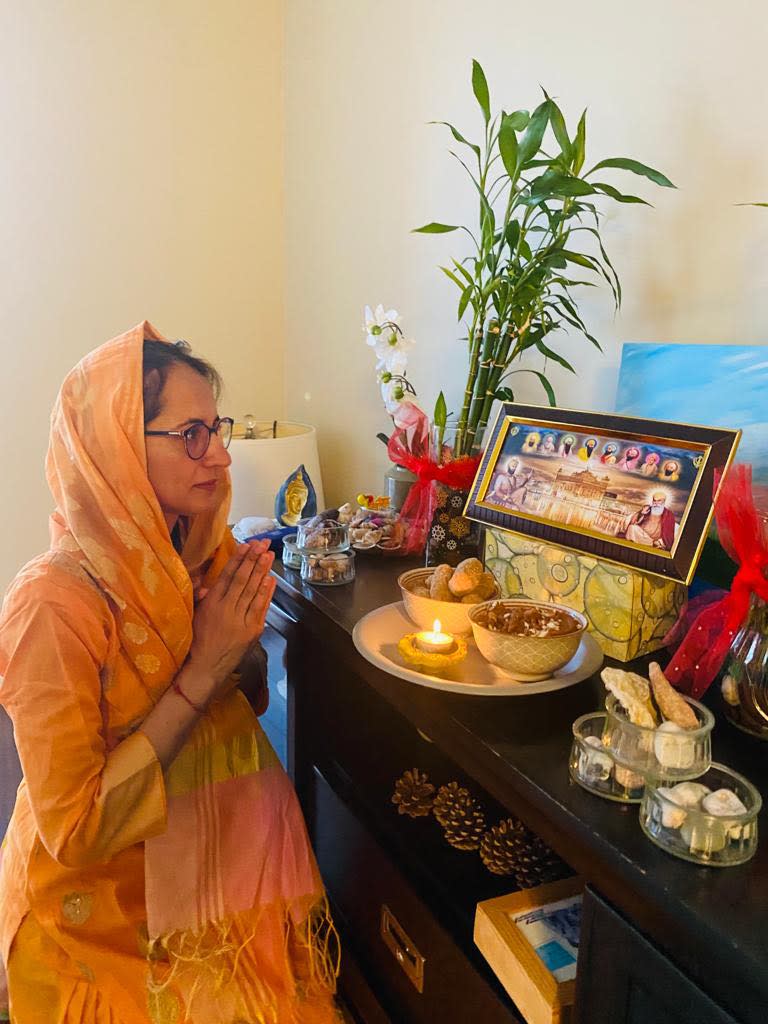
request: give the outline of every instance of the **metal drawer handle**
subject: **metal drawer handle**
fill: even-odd
[[[380,932],[383,940],[407,976],[419,993],[423,993],[425,959],[419,952],[415,945],[402,928],[390,910],[386,905],[382,905]]]

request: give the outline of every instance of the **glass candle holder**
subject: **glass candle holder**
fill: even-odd
[[[695,729],[674,729],[667,723],[654,727],[639,726],[630,721],[626,711],[613,694],[606,696],[606,719],[604,743],[617,762],[646,777],[650,776],[668,781],[682,781],[696,778],[709,769],[711,761],[711,732],[714,725],[714,716],[708,708],[691,698],[684,698],[692,707],[701,725]]]
[[[313,519],[298,525],[296,539],[297,548],[303,553],[326,553],[346,551],[350,546],[349,527],[334,520]]]
[[[336,586],[351,582],[355,577],[355,553],[349,550],[321,554],[311,553],[302,553],[301,570],[301,579],[313,585],[328,586]]]
[[[648,779],[640,810],[640,825],[646,836],[660,848],[673,855],[697,864],[724,867],[743,863],[753,856],[757,847],[758,835],[757,817],[762,805],[761,795],[747,779],[722,764],[712,763],[708,771],[694,782],[687,782],[669,787]]]
[[[283,538],[283,553],[282,558],[283,564],[286,568],[299,569],[301,565],[301,553],[298,548],[296,542],[296,535],[290,535]]]
[[[605,747],[603,738],[607,717],[605,711],[582,715],[572,724],[573,740],[569,762],[569,772],[572,779],[589,792],[607,799],[623,803],[639,803],[643,794],[645,781],[643,776],[617,763],[609,750]]]

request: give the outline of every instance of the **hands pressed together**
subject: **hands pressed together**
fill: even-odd
[[[197,672],[211,680],[212,688],[208,698],[213,698],[236,669],[251,644],[259,638],[264,628],[268,608],[275,589],[275,579],[270,574],[275,555],[268,550],[269,541],[254,541],[239,546],[212,587],[199,593],[193,620],[193,639],[189,654],[189,664]]]

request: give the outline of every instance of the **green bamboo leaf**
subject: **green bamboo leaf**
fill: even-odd
[[[474,284],[474,281],[471,275],[463,265],[463,264],[453,258],[453,264],[455,268],[466,280],[470,285]]]
[[[469,303],[473,290],[473,285],[468,285],[462,293],[459,303],[457,316],[457,320],[461,320]]]
[[[441,389],[437,398],[434,410],[433,419],[433,423],[438,427],[445,428],[447,421],[447,407],[444,395]]]
[[[580,196],[595,194],[595,186],[579,178],[549,170],[533,181],[531,185],[531,191],[533,195],[568,196]]]
[[[633,203],[651,206],[653,205],[639,197],[628,194],[624,194],[612,186],[605,183],[594,182],[594,189],[609,196],[619,203]]]
[[[413,230],[412,233],[447,233],[457,230],[459,226],[445,224],[437,222],[431,222]]]
[[[447,268],[443,266],[440,266],[439,270],[442,270],[445,275],[463,292],[465,287],[463,283]]]
[[[747,203],[742,203],[734,204],[737,206],[741,206],[764,207],[768,207],[768,202],[751,202]]]
[[[503,278],[499,276],[488,282],[482,289],[482,298],[485,299],[501,284]]]
[[[556,405],[556,400],[555,393],[547,377],[542,372],[535,370],[525,368],[509,372],[512,374],[523,373],[531,373],[538,377],[547,395],[550,406],[555,407]]]
[[[571,372],[575,374],[576,372],[572,365],[563,357],[548,347],[543,341],[540,340],[536,342],[536,348],[547,358],[556,362]],[[555,329],[557,325],[553,323],[552,329]]]
[[[655,183],[663,187],[677,188],[665,175],[651,167],[633,159],[618,157],[601,161],[588,171],[586,177],[603,168],[615,168],[627,170],[637,175],[646,177]]]
[[[567,261],[587,268],[594,271],[596,268],[594,259],[586,255],[568,250],[561,250],[561,254]]]
[[[519,110],[505,116],[515,131],[519,131],[523,130],[527,127],[530,120],[530,115],[528,111],[524,110]]]
[[[573,156],[572,169],[574,174],[578,175],[584,163],[585,158],[586,136],[586,109],[585,109],[578,123],[576,134],[573,141]]]
[[[448,127],[456,141],[472,149],[476,154],[478,158],[480,158],[481,152],[480,147],[477,145],[468,141],[454,126],[447,122],[441,121],[431,121],[430,124],[442,125]]]
[[[552,129],[561,151],[563,158],[568,165],[571,160],[571,144],[567,131],[564,116],[555,101],[548,97],[550,106],[549,114],[549,118]]]
[[[473,60],[472,65],[472,85],[474,94],[483,112],[485,123],[488,124],[490,117],[490,106],[489,91],[485,74],[481,66],[477,60]]]
[[[512,220],[507,225],[504,233],[505,235],[505,240],[511,252],[515,252],[520,234],[520,225],[518,221]]]
[[[515,400],[514,394],[510,388],[506,387],[501,387],[496,390],[493,395],[494,399],[506,402],[514,402]]]
[[[531,117],[527,128],[520,142],[518,158],[521,166],[534,157],[539,152],[541,144],[549,119],[549,102],[546,100],[536,108]]]
[[[504,166],[510,178],[514,181],[519,174],[518,159],[518,141],[515,131],[510,122],[509,117],[503,117],[498,138],[499,149]]]

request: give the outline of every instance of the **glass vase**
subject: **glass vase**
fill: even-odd
[[[436,480],[430,484],[429,523],[426,545],[426,566],[432,566],[440,564],[457,565],[466,558],[474,557],[483,560],[484,531],[480,524],[464,517],[462,513],[469,496],[468,490],[452,488]],[[431,457],[441,465],[453,460],[456,440],[456,426],[450,425],[442,429],[432,426],[431,445]]]
[[[759,595],[752,593],[748,617],[735,636],[726,659],[721,685],[726,715],[731,722],[742,730],[762,739],[768,739],[768,605]]]

